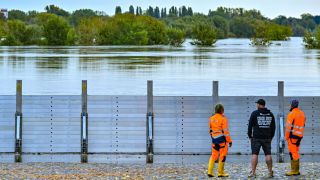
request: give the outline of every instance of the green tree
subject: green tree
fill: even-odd
[[[98,17],[94,17],[92,18],[82,19],[79,24],[76,28],[76,33],[78,38],[79,44],[84,45],[95,45],[98,40],[99,32],[106,23],[107,22],[109,18]]]
[[[146,12],[146,14],[152,17],[155,17],[154,12],[153,6],[152,8],[150,5]]]
[[[320,27],[319,25],[316,29],[315,33],[312,33],[309,31],[306,32],[304,37],[303,40],[304,43],[307,48],[312,49],[320,49]]]
[[[135,14],[134,7],[131,5],[129,8],[129,13],[134,14]]]
[[[115,13],[116,14],[122,14],[122,11],[120,6],[116,6]]]
[[[82,19],[87,18],[91,18],[97,16],[96,12],[90,9],[81,9],[74,11],[71,16],[71,20],[70,20],[72,25],[77,26],[80,22]]]
[[[9,20],[17,20],[26,21],[27,19],[27,15],[24,11],[18,10],[10,10],[8,13]]]
[[[217,40],[217,33],[215,29],[211,26],[207,24],[201,24],[194,26],[192,34],[193,38],[193,40],[192,44],[196,45],[205,46],[212,46]]]
[[[229,29],[228,23],[226,19],[220,16],[216,15],[210,18],[210,19],[213,23],[214,25],[217,29],[217,37],[220,38],[226,38],[228,37],[228,33]]]
[[[254,24],[251,19],[240,17],[234,17],[230,22],[230,32],[235,35],[235,36],[240,38],[247,37],[253,37],[253,36],[255,32],[255,28]]]
[[[25,23],[19,20],[9,20],[7,23],[8,26],[6,34],[7,35],[5,41],[2,42],[2,44],[11,46],[14,45],[23,45],[27,40],[29,38],[26,33],[27,32],[27,28]]]
[[[66,44],[70,46],[73,45],[75,45],[77,42],[78,38],[76,32],[74,28],[70,28],[67,34],[67,42]]]
[[[0,41],[1,43],[1,39],[5,37],[6,35],[6,30],[7,32],[6,27],[7,29],[7,23],[4,21],[0,20]]]
[[[50,6],[46,6],[45,9],[47,13],[49,13],[54,14],[59,16],[68,17],[70,15],[69,12],[66,11],[62,9],[57,6],[53,5],[48,5]]]
[[[103,45],[145,45],[150,44],[148,45],[159,44],[165,44],[167,40],[166,37],[166,30],[164,24],[158,20],[149,16],[136,16],[129,14],[118,15],[113,17],[109,19],[106,23],[99,31],[98,40],[98,44]]]
[[[269,46],[271,44],[271,40],[269,36],[268,35],[268,28],[266,23],[264,22],[257,24],[255,30],[255,34],[253,38],[251,38],[251,45],[254,46]]]
[[[136,7],[136,15],[141,15],[139,11],[139,7]]]
[[[168,40],[169,45],[176,46],[180,46],[184,43],[186,34],[184,31],[174,28],[170,28],[167,30],[167,34]]]
[[[193,16],[193,11],[191,7],[188,7],[187,13],[189,16]]]
[[[169,17],[177,17],[178,16],[178,12],[176,7],[172,6],[169,10]]]
[[[56,16],[52,16],[43,25],[43,29],[44,37],[46,38],[48,45],[67,45],[67,39],[68,33],[70,28],[66,20],[61,17]]]
[[[24,43],[24,45],[36,45],[41,44],[42,30],[40,26],[35,24],[27,26],[26,33],[25,31],[25,36],[27,36],[28,37]]]
[[[183,17],[188,15],[188,8],[187,10],[186,6],[182,6],[181,9],[181,16]]]
[[[156,7],[154,10],[154,17],[156,18],[160,18],[160,11],[159,7]]]

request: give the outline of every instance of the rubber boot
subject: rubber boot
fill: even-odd
[[[230,175],[228,174],[224,171],[224,167],[225,163],[220,161],[219,160],[218,169],[218,177],[227,177]]]
[[[286,176],[295,176],[300,175],[299,168],[299,160],[291,160],[291,171],[286,173]]]
[[[211,160],[211,157],[208,164],[208,176],[210,177],[214,177],[214,175],[213,170],[215,165],[215,161],[213,160]]]

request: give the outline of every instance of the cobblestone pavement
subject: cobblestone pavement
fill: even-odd
[[[209,179],[206,174],[206,164],[203,163],[199,164],[189,164],[185,165],[177,164],[155,164],[151,165],[119,164],[102,164],[90,163],[86,164],[74,163],[0,163],[0,179],[132,179],[136,180],[143,179]],[[232,176],[223,179],[247,179],[250,165],[249,164],[233,163],[227,163],[225,169]],[[292,179],[320,179],[320,162],[318,163],[301,163],[301,172],[303,174]],[[284,176],[284,172],[289,169],[289,163],[284,163],[282,164],[274,164],[275,179],[291,179],[289,178]],[[267,175],[266,164],[259,163],[257,171],[258,175],[257,179],[265,179]]]

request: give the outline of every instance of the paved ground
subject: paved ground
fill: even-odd
[[[0,163],[0,179],[135,179],[133,180],[145,179],[208,179],[206,175],[206,164],[203,163],[199,164],[186,164],[188,165],[174,164],[134,165],[126,164],[102,164],[90,163],[86,164],[72,163]],[[249,171],[249,164],[233,163],[226,164],[226,169],[231,175],[229,179],[247,179],[247,175]],[[320,179],[320,162],[318,163],[302,163],[302,175],[292,179]],[[288,163],[274,164],[275,178],[278,179],[290,179],[284,176],[284,172],[288,169],[289,165]],[[266,177],[267,173],[265,164],[260,164],[258,167],[258,179],[262,179]]]

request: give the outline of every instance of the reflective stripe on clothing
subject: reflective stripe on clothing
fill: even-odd
[[[295,133],[300,134],[304,134],[302,132],[293,130],[286,130],[286,131]]]
[[[291,127],[299,129],[304,129],[306,127],[302,126],[298,126],[287,123],[286,125],[289,127]]]
[[[225,141],[228,142],[232,142],[228,128],[228,121],[226,117],[222,114],[215,114],[209,118],[209,127],[211,136],[215,139],[220,137],[220,138],[224,136],[225,138],[224,142]]]
[[[297,136],[301,138],[302,138],[304,133],[305,125],[306,120],[304,112],[302,111],[298,108],[295,108],[288,114],[287,118],[286,127],[286,132],[285,136],[287,140],[288,139],[292,136]]]

